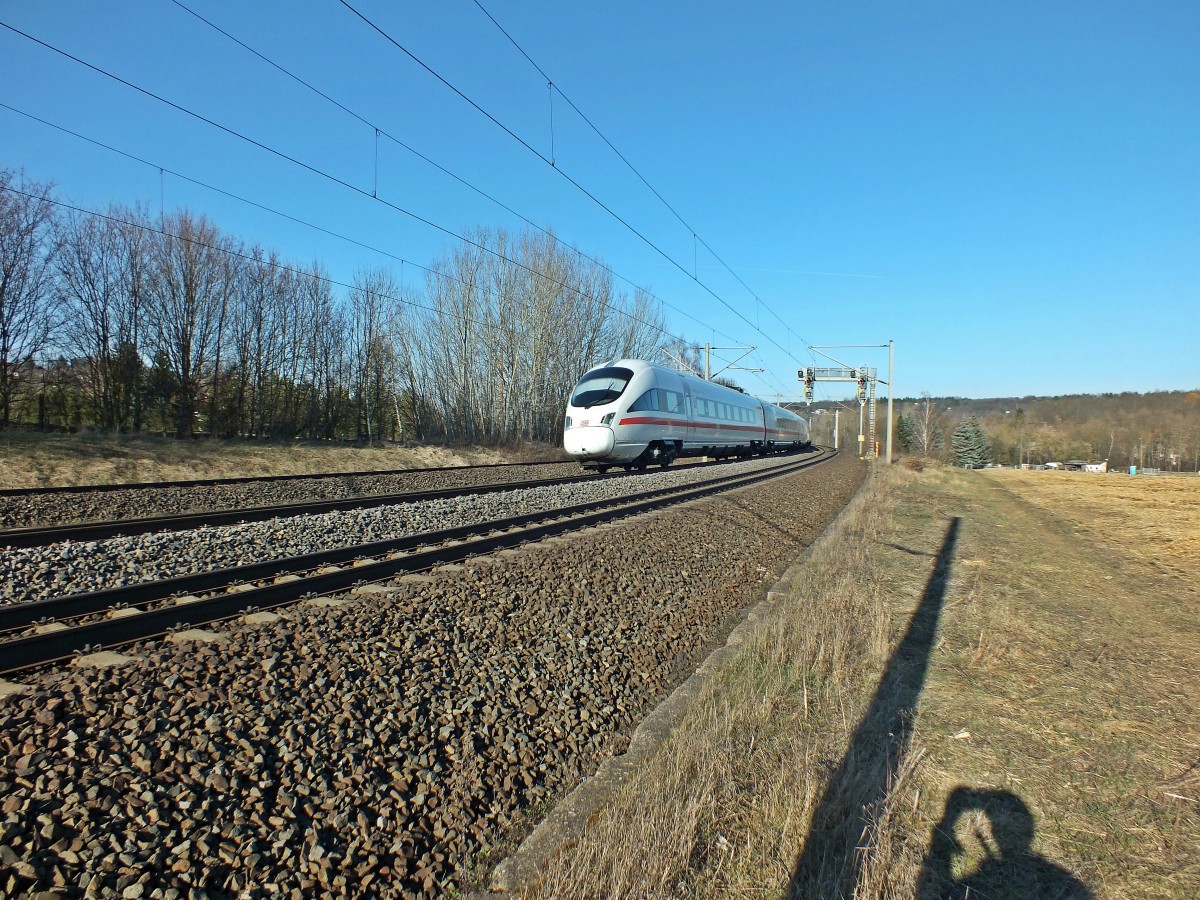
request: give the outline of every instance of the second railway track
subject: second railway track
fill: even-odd
[[[272,518],[319,514],[334,511],[371,508],[432,499],[445,499],[510,490],[565,484],[580,479],[578,473],[569,476],[518,482],[452,487],[394,493],[363,494],[342,498],[197,512],[184,514],[123,519],[26,528],[0,530],[0,547],[21,548],[35,547],[65,541],[94,541],[116,537],[267,520]]]
[[[0,491],[0,527],[11,533],[23,530],[171,516],[186,516],[212,512],[281,506],[298,503],[344,500],[375,495],[392,495],[430,490],[476,487],[580,475],[577,465],[569,462],[528,463],[291,476],[23,489]]]

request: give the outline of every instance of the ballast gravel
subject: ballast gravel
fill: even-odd
[[[186,486],[153,485],[141,486],[115,485],[101,490],[73,489],[64,491],[0,494],[0,528],[42,527],[84,522],[186,514],[196,512],[348,498],[363,495],[413,492],[446,488],[480,486],[569,476],[580,472],[577,462],[553,462],[522,465],[457,467],[415,470],[382,474],[350,474]]]
[[[658,488],[691,484],[721,475],[778,466],[785,458],[772,458],[729,464],[718,469],[686,467],[610,479],[584,479],[562,485],[285,518],[238,524],[83,542],[70,542],[0,551],[0,603],[27,602],[121,586],[419,534],[442,529],[480,524],[502,517],[545,511],[582,503],[611,499]]]
[[[29,680],[26,693],[0,698],[0,894],[12,897],[418,897],[460,895],[475,890],[541,814],[610,756],[622,752],[638,720],[674,687],[841,509],[862,481],[865,467],[852,457],[841,457],[791,476],[476,563],[332,607],[297,606],[266,624],[226,623],[220,641],[150,642],[125,650],[135,660],[121,669],[60,669]]]

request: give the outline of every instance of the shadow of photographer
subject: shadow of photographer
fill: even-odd
[[[924,686],[945,597],[949,587],[956,545],[962,521],[957,515],[951,519],[921,597],[905,631],[889,659],[868,708],[855,729],[844,757],[833,770],[811,817],[808,836],[797,859],[785,896],[791,900],[846,897],[853,895],[863,857],[859,847],[871,824],[872,814],[885,799],[898,774],[911,740],[919,700]]]
[[[942,818],[933,829],[929,848],[917,884],[916,900],[964,900],[975,897],[999,900],[1006,898],[1044,898],[1056,900],[1092,900],[1092,892],[1070,872],[1033,851],[1034,823],[1030,810],[1018,796],[1008,791],[959,786],[948,797]]]

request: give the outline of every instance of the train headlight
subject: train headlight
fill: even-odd
[[[610,425],[615,415],[614,411],[606,414],[601,418],[600,423],[603,425]]]

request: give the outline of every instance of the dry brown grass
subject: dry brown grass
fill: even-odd
[[[1164,568],[1153,575],[1113,554],[1051,512],[1050,498],[1033,506],[989,476],[935,467],[918,472],[895,466],[859,496],[857,508],[797,575],[789,598],[709,686],[687,721],[591,822],[588,833],[549,864],[539,894],[557,897],[708,897],[931,898],[970,887],[975,897],[1200,897],[1200,630],[1195,582]],[[948,575],[936,634],[910,642],[904,630],[939,592],[931,572],[940,547],[948,553]],[[915,663],[929,664],[909,715]],[[1058,500],[1077,514],[1076,493]]]
[[[1200,476],[1146,476],[991,469],[986,474],[1027,501],[1071,521],[1111,547],[1156,566],[1162,566],[1200,576]]]
[[[336,444],[185,441],[163,438],[98,435],[47,435],[0,432],[0,488],[42,487],[66,485],[101,484],[339,472],[348,472],[556,459],[553,448],[530,446],[501,450],[486,448],[450,448],[438,446],[364,447]]]
[[[863,702],[863,686],[883,664],[890,628],[879,583],[864,592],[858,574],[887,517],[887,505],[879,490],[868,487],[861,492],[845,525],[846,540],[825,542],[814,551],[813,564],[799,573],[792,602],[768,624],[764,624],[706,692],[655,762],[630,782],[615,803],[600,812],[584,840],[552,863],[541,893],[550,896],[735,896],[769,887],[776,893],[786,884],[811,811],[818,802],[821,782],[811,776],[835,764]]]
[[[1157,555],[1171,565],[1150,572],[1140,557],[1113,551],[1140,527],[1128,520],[1128,484],[1081,474],[1054,483],[1020,471],[997,479],[993,473],[953,473],[931,496],[953,495],[974,527],[966,531],[958,573],[940,638],[938,660],[924,695],[916,740],[929,747],[930,757],[920,780],[928,801],[951,797],[958,788],[1000,790],[1019,798],[1033,815],[1036,851],[1076,874],[1101,898],[1200,896],[1200,696],[1195,675],[1200,665],[1199,603],[1194,577],[1180,574],[1189,563],[1183,555]],[[1162,500],[1134,505],[1147,523],[1180,515],[1175,494],[1144,478],[1132,486]],[[982,858],[989,837],[961,836],[970,823],[959,821],[961,851],[954,864],[967,871]],[[1024,499],[1028,483],[1038,490],[1036,503]],[[1024,896],[1014,888],[1000,896]]]

